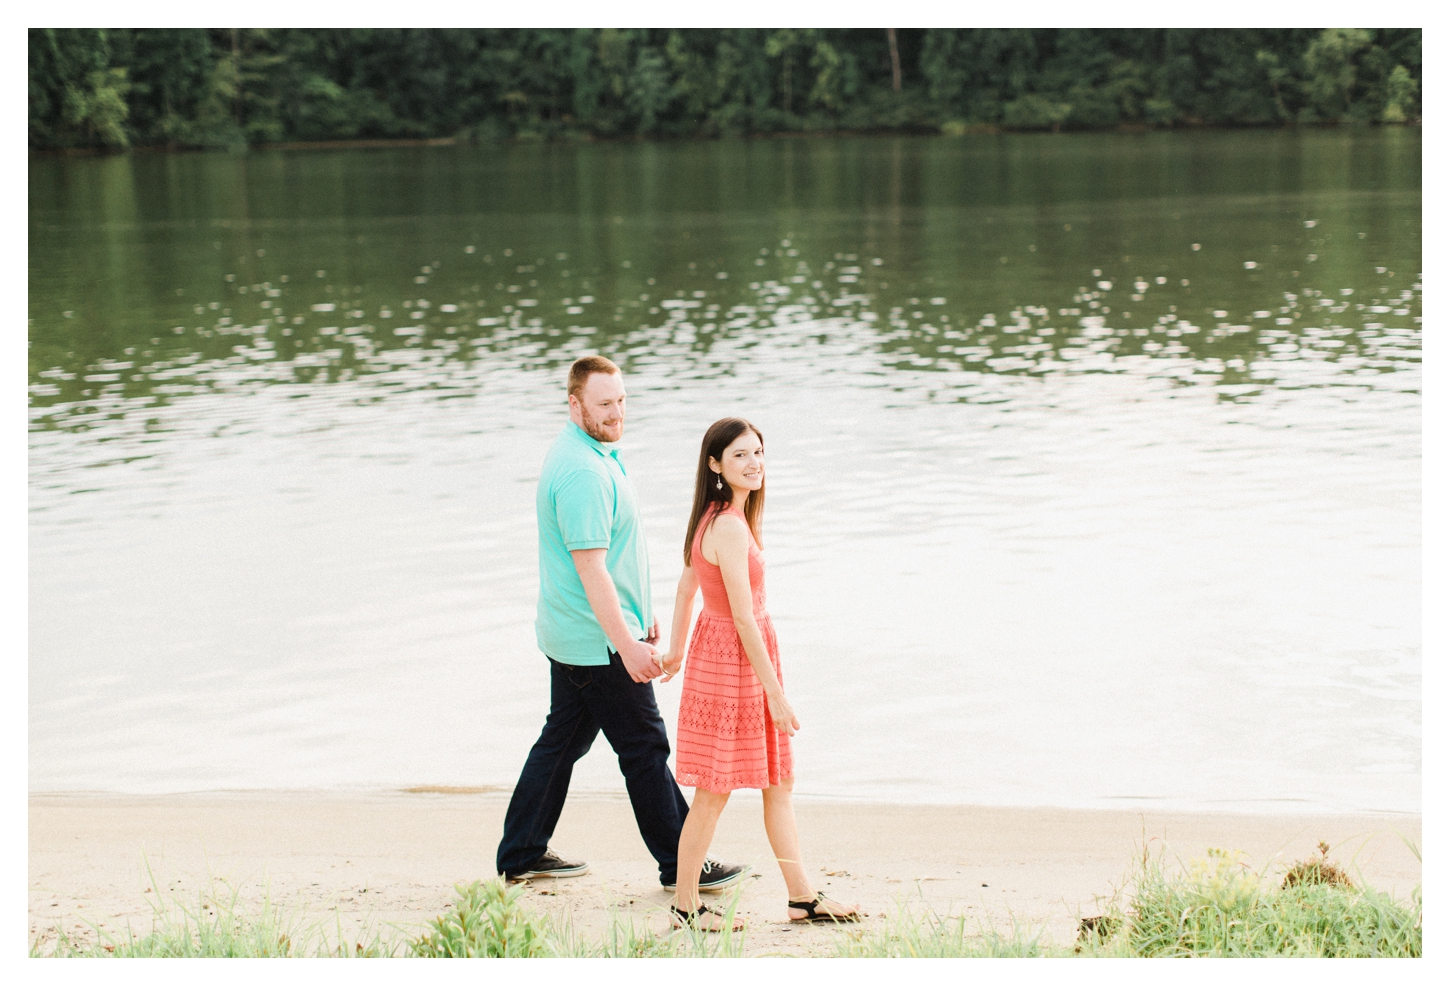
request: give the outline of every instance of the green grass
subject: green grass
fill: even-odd
[[[972,928],[964,916],[940,916],[927,907],[903,905],[880,926],[845,933],[835,940],[835,954],[844,957],[954,957],[1053,956],[1170,957],[1209,956],[1266,957],[1419,957],[1422,953],[1422,901],[1419,887],[1406,902],[1370,888],[1357,887],[1328,857],[1329,847],[1321,842],[1321,856],[1298,862],[1282,876],[1250,869],[1238,853],[1212,849],[1206,858],[1170,869],[1161,853],[1155,860],[1145,853],[1127,899],[1120,891],[1103,913],[1082,923],[1077,941],[1069,945],[1050,942],[1042,930],[1014,922],[1007,933],[979,922]]]
[[[280,907],[265,890],[260,905],[245,909],[236,890],[214,878],[209,889],[198,894],[195,904],[172,897],[168,904],[152,903],[151,929],[142,935],[129,927],[118,935],[90,925],[96,940],[78,939],[57,926],[53,943],[36,938],[30,945],[30,957],[86,958],[125,957],[497,957],[743,957],[744,932],[714,934],[688,929],[660,934],[621,908],[610,908],[608,927],[597,938],[577,934],[570,915],[542,915],[520,902],[528,887],[508,887],[499,879],[456,886],[454,901],[416,937],[390,942],[377,933],[348,940],[337,914],[332,928],[324,921],[308,921],[301,911]],[[729,923],[740,901],[738,891],[723,910]],[[161,889],[152,875],[152,890],[161,901]]]
[[[551,954],[547,925],[543,919],[519,903],[519,898],[527,891],[525,886],[507,887],[501,879],[456,886],[456,898],[446,913],[432,920],[431,930],[410,942],[410,953],[416,957],[439,958],[501,957],[520,958],[546,957]]]
[[[739,957],[744,955],[744,932],[707,933],[689,927],[660,935],[645,922],[636,923],[635,915],[614,907],[609,908],[609,925],[597,939],[577,934],[568,911],[559,916],[540,915],[520,902],[527,889],[524,885],[511,888],[496,879],[455,886],[456,896],[447,913],[434,919],[425,933],[409,942],[409,954],[420,957],[569,957],[592,958]],[[738,890],[723,909],[726,926],[731,924],[739,902]]]
[[[1130,903],[1119,911],[1120,926],[1107,943],[1139,956],[1239,956],[1420,957],[1422,950],[1422,904],[1419,887],[1408,901],[1397,901],[1381,891],[1354,886],[1327,859],[1327,846],[1322,846],[1323,859],[1297,863],[1285,877],[1276,879],[1266,871],[1253,871],[1235,852],[1211,851],[1207,859],[1193,862],[1186,873],[1169,873],[1160,860],[1144,862]]]
[[[911,958],[1030,957],[1039,957],[1055,954],[1042,929],[1036,929],[1013,922],[1007,934],[979,921],[969,926],[967,917],[956,915],[939,916],[931,909],[901,905],[880,927],[844,931],[835,940],[835,955],[840,957]]]
[[[214,878],[207,890],[199,892],[194,906],[172,897],[169,906],[161,903],[161,891],[147,866],[154,894],[151,930],[140,935],[128,926],[123,934],[112,934],[92,925],[96,941],[78,940],[57,926],[55,942],[47,949],[39,939],[30,944],[30,957],[92,958],[111,957],[380,957],[395,954],[397,948],[384,942],[379,934],[348,941],[337,915],[335,929],[329,929],[323,921],[306,921],[300,911],[292,911],[273,902],[268,891],[255,912],[241,908],[237,890]]]
[[[1109,957],[1236,956],[1419,957],[1422,953],[1422,903],[1420,887],[1406,901],[1358,884],[1328,858],[1329,847],[1321,843],[1321,855],[1297,863],[1283,873],[1251,869],[1238,853],[1212,849],[1206,858],[1170,866],[1162,852],[1154,859],[1145,850],[1133,879],[1106,905],[1104,913],[1084,922],[1076,942],[1053,943],[1042,928],[1012,922],[1007,930],[957,915],[939,915],[924,905],[901,904],[884,922],[838,928],[831,936],[831,954],[842,957]],[[609,907],[609,925],[598,935],[578,934],[569,915],[542,915],[522,902],[526,887],[508,887],[498,880],[457,885],[455,900],[417,936],[391,943],[375,932],[347,940],[338,915],[334,929],[273,904],[268,894],[252,913],[241,909],[236,891],[217,893],[217,881],[190,906],[174,899],[169,907],[154,903],[151,931],[113,935],[96,928],[95,943],[76,941],[57,928],[57,939],[48,949],[33,941],[31,956],[344,957],[742,957],[746,950],[745,932],[706,933],[688,929],[660,933],[623,908]],[[724,906],[727,927],[739,904],[739,890]]]

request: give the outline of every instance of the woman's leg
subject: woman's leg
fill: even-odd
[[[791,899],[813,899],[815,891],[806,873],[801,857],[798,832],[791,796],[793,779],[785,779],[780,784],[763,789],[764,820],[767,836],[781,869]]]
[[[806,872],[801,856],[799,838],[792,800],[793,779],[785,779],[780,784],[763,789],[764,819],[767,835],[781,869],[791,901],[810,901],[815,900],[816,892]],[[857,913],[859,909],[853,906],[845,907],[827,899],[817,906],[816,913],[845,916]],[[808,915],[804,909],[791,908],[788,915],[793,919],[802,919]]]
[[[698,886],[701,870],[721,814],[729,799],[729,793],[717,793],[696,787],[693,800],[681,831],[677,855],[677,872],[675,898],[675,906],[686,913],[694,913],[700,906]],[[711,919],[707,916],[701,919],[702,926]]]

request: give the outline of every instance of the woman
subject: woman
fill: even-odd
[[[680,784],[697,788],[679,839],[677,892],[671,909],[674,922],[716,932],[724,927],[723,915],[700,904],[697,881],[721,813],[735,788],[762,788],[765,828],[789,891],[788,916],[792,922],[859,921],[859,909],[834,903],[813,888],[802,863],[792,802],[793,768],[790,738],[801,726],[783,691],[776,636],[765,606],[764,569],[759,546],[765,470],[763,440],[757,428],[741,418],[725,418],[713,424],[704,435],[698,462],[694,502],[684,544],[685,568],[678,586],[669,652],[662,663],[668,681],[684,662],[687,627],[697,590],[704,593],[704,607],[693,632],[680,703],[676,748],[676,776]]]

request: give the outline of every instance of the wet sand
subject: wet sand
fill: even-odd
[[[258,791],[145,796],[96,793],[32,794],[29,798],[29,939],[54,940],[55,928],[93,939],[92,924],[108,931],[151,928],[152,875],[163,899],[171,895],[191,905],[213,879],[238,890],[241,902],[256,903],[269,887],[272,900],[355,935],[365,924],[399,941],[445,909],[456,883],[491,877],[507,792],[452,789],[358,793]],[[1079,917],[1100,913],[1101,901],[1123,885],[1146,846],[1186,861],[1213,847],[1242,850],[1255,867],[1307,857],[1321,838],[1337,847],[1332,855],[1371,885],[1404,898],[1421,880],[1419,862],[1400,836],[1421,844],[1421,817],[1409,814],[1321,815],[1226,814],[875,804],[800,800],[796,805],[807,865],[827,894],[865,908],[868,928],[906,900],[1001,927],[1026,922],[1063,944],[1072,941]],[[584,877],[531,884],[526,900],[541,911],[569,911],[575,929],[584,934],[604,928],[614,907],[664,932],[670,894],[662,889],[623,795],[575,794],[569,800],[552,844],[565,857],[587,859],[593,869]],[[784,884],[761,826],[759,794],[740,792],[723,815],[712,855],[756,867],[740,894],[748,954],[829,954],[838,928],[790,926],[786,921]]]

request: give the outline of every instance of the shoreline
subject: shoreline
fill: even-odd
[[[1222,806],[1148,798],[1121,798],[1122,804],[1041,804],[893,799],[864,795],[817,794],[796,790],[793,797],[797,805],[805,802],[820,805],[972,810],[1146,813],[1159,815],[1299,818],[1346,817],[1421,819],[1422,809],[1334,807],[1300,798],[1258,802],[1222,802]],[[280,796],[358,797],[396,795],[510,796],[512,785],[478,785],[425,783],[400,786],[393,784],[351,784],[272,787],[197,788],[157,791],[86,788],[28,789],[26,797],[177,798],[248,796]],[[569,798],[628,799],[624,788],[571,787]],[[758,797],[758,791],[743,788],[736,796]],[[691,789],[683,788],[688,800]]]
[[[413,935],[452,901],[454,884],[489,878],[509,792],[419,784],[411,791],[243,791],[156,795],[36,791],[29,794],[28,939],[53,942],[56,926],[93,940],[92,922],[108,932],[149,930],[153,901],[190,903],[215,880],[236,892],[242,907],[258,906],[264,895],[289,910],[353,935],[368,926],[397,941]],[[1212,848],[1241,850],[1253,869],[1274,872],[1310,855],[1321,838],[1335,847],[1331,856],[1374,888],[1405,898],[1421,881],[1421,864],[1404,840],[1421,844],[1420,813],[1291,814],[893,804],[800,797],[796,805],[807,866],[825,892],[865,909],[869,927],[908,901],[1000,928],[1014,921],[1040,927],[1057,943],[1071,943],[1080,917],[1101,913],[1101,902],[1123,887],[1145,848],[1186,864]],[[592,934],[607,927],[612,907],[663,932],[671,895],[662,889],[623,793],[573,792],[551,843],[560,853],[592,864],[585,877],[529,884],[523,901],[538,911],[569,915],[576,930]],[[749,923],[747,954],[829,954],[836,928],[791,926],[785,921],[784,886],[760,822],[758,792],[738,792],[722,816],[711,855],[755,866],[741,890],[740,911]]]
[[[262,142],[236,148],[247,151],[322,151],[421,147],[614,144],[662,143],[714,143],[725,141],[875,137],[945,137],[953,140],[965,137],[1028,134],[1076,135],[1272,131],[1390,128],[1423,130],[1421,118],[1398,121],[1281,121],[1222,123],[1186,121],[1164,125],[1137,121],[1097,127],[1021,126],[986,123],[964,123],[951,119],[937,125],[889,126],[841,129],[763,131],[751,133],[700,135],[596,135],[585,133],[563,133],[555,135],[482,137],[477,135],[428,137],[364,138]],[[44,157],[89,157],[132,153],[177,155],[235,150],[229,147],[156,144],[136,144],[123,147],[27,147],[28,154]]]

